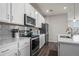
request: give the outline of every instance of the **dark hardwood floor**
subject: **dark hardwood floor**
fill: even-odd
[[[49,44],[44,45],[41,49],[39,54],[37,55],[40,56],[58,56],[58,48],[57,43],[51,42],[47,43]]]

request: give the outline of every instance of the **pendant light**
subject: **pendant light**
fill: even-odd
[[[74,17],[73,22],[76,22],[75,13],[75,2],[74,4]]]

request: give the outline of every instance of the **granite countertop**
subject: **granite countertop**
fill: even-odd
[[[71,38],[58,38],[58,43],[63,43],[67,44],[65,43],[70,44],[79,44],[79,41],[74,40]]]

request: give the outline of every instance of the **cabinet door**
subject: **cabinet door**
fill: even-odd
[[[38,20],[37,19],[37,17],[38,13],[36,9],[34,9],[34,17],[33,15],[34,19]]]
[[[26,38],[26,39],[25,38],[24,39],[22,37],[19,43],[19,51],[20,53],[19,53],[20,56],[30,56],[30,38]],[[23,40],[22,40],[23,39]]]
[[[38,18],[38,12],[36,11],[37,14],[35,14],[36,22],[36,27],[39,27],[39,25],[38,21],[39,23]]]
[[[40,48],[44,45],[45,41],[45,35],[43,34],[41,35],[40,36]]]
[[[31,16],[31,10],[30,12],[31,8],[31,7],[29,3],[26,3],[25,6],[25,12],[27,16]]]
[[[30,56],[30,45],[28,45],[24,46],[24,47],[20,49],[20,55],[23,56]]]
[[[35,19],[35,8],[34,10],[33,6],[30,6],[31,17]]]
[[[41,34],[40,37],[40,44],[39,48],[41,48],[43,45],[43,40]]]
[[[24,4],[22,3],[12,3],[12,15],[11,19],[12,17],[11,23],[17,24],[24,25]]]
[[[40,39],[39,42],[40,40],[39,48],[43,47],[42,46],[42,40],[40,35]]]
[[[59,56],[79,56],[79,45],[78,45],[74,43],[75,44],[69,43],[70,44],[66,43],[61,43],[59,41],[59,45],[60,44],[58,50],[59,48]]]
[[[0,21],[3,22],[10,22],[10,17],[9,19],[10,13],[10,4],[8,3],[0,3]]]
[[[25,6],[25,11],[26,15],[31,17],[34,18],[35,18],[35,10],[33,6],[28,3],[26,3]]]
[[[37,17],[37,22],[36,20],[37,24],[36,27],[41,28],[41,21],[42,23],[41,18],[41,16],[38,12]]]
[[[38,19],[39,23],[38,26],[41,28],[43,26],[41,25],[42,23],[41,15],[39,13]]]
[[[42,17],[42,23],[45,23],[45,20],[43,16]]]

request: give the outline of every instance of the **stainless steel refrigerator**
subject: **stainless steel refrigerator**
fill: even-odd
[[[48,43],[49,35],[49,31],[48,30],[49,26],[48,23],[44,23],[44,25],[42,22],[42,27],[40,31],[41,34],[45,34],[45,43]]]

